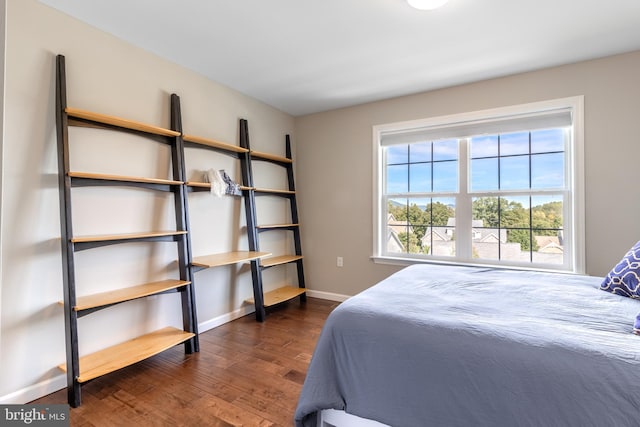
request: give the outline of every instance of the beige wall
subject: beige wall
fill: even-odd
[[[312,290],[352,296],[402,267],[376,264],[368,258],[372,255],[372,144],[372,126],[381,124],[453,114],[572,96],[584,95],[585,103],[586,269],[590,275],[604,275],[640,237],[638,210],[640,206],[640,188],[637,184],[637,161],[640,157],[640,134],[637,123],[640,119],[640,51],[607,58],[496,79],[296,118],[298,185],[300,198],[303,246],[308,285]],[[344,268],[336,267],[336,256],[344,256]]]
[[[67,56],[68,102],[70,106],[133,119],[161,126],[169,127],[169,93],[177,93],[181,98],[184,132],[238,144],[238,118],[249,120],[253,148],[284,155],[284,134],[294,131],[293,117],[103,33],[34,0],[8,0],[7,5],[6,69],[2,183],[1,239],[0,336],[0,403],[23,403],[65,386],[66,379],[56,367],[65,361],[63,318],[61,305],[62,291],[54,100],[54,65],[57,52]],[[171,228],[174,223],[171,198],[134,189],[80,188],[73,190],[74,231],[78,235]],[[81,294],[139,283],[175,275],[175,251],[170,243],[122,245],[79,252],[77,258],[77,277]],[[76,170],[160,177],[169,177],[169,149],[156,143],[109,135],[101,131],[73,128],[71,167]],[[177,294],[158,296],[113,307],[80,319],[80,350],[85,353],[166,325],[182,326]],[[247,248],[243,206],[238,198],[215,199],[205,192],[189,195],[194,255]],[[234,266],[197,272],[195,277],[199,322],[203,330],[249,311],[243,300],[253,294],[248,269]],[[238,161],[210,152],[192,149],[186,153],[188,179],[195,179],[208,168],[224,168],[239,181]],[[283,222],[284,208],[275,204],[260,212],[264,221]],[[290,243],[276,237],[262,245],[262,249],[278,252]],[[264,170],[261,177],[270,183],[282,183],[285,174]],[[273,279],[284,281],[285,272],[275,273]]]

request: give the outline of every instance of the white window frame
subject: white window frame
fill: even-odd
[[[584,196],[585,192],[584,177],[584,96],[571,97],[430,118],[377,125],[373,126],[373,252],[371,259],[377,263],[405,265],[415,263],[435,263],[491,266],[510,268],[562,271],[581,274],[585,274],[585,245]],[[383,201],[386,173],[384,161],[382,140],[385,135],[398,135],[416,133],[442,132],[442,130],[461,128],[472,128],[476,125],[486,127],[486,123],[517,121],[519,117],[528,117],[557,110],[569,110],[571,114],[571,123],[572,143],[567,145],[565,155],[565,179],[570,193],[564,206],[564,218],[563,231],[565,240],[571,244],[566,246],[569,250],[564,264],[556,266],[517,263],[500,260],[480,260],[462,256],[459,253],[472,253],[470,248],[463,247],[456,257],[441,258],[416,254],[394,254],[386,253],[386,205]],[[468,181],[463,182],[469,159],[467,144],[463,142],[460,147],[459,168],[466,168],[460,175],[458,193],[447,195],[435,194],[431,197],[455,197],[464,203],[456,204],[456,218],[459,210],[470,210],[470,198],[467,193]],[[457,221],[459,233],[471,232],[470,217],[469,224],[462,224],[463,221]]]

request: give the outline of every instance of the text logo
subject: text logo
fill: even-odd
[[[26,426],[59,427],[67,427],[70,425],[69,414],[69,406],[64,404],[46,405],[0,405],[0,426]]]

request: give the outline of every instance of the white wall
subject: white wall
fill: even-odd
[[[11,0],[7,2],[6,71],[2,175],[0,325],[0,403],[23,403],[67,385],[57,366],[65,361],[62,298],[62,291],[54,100],[55,54],[66,55],[69,106],[119,116],[161,126],[169,127],[169,94],[177,93],[181,99],[184,132],[238,144],[238,118],[248,118],[253,148],[284,155],[284,134],[294,131],[293,117],[119,40],[33,0]],[[74,232],[78,235],[171,228],[174,223],[171,197],[132,189],[97,188],[74,188]],[[174,245],[169,243],[121,245],[79,252],[76,259],[79,294],[110,289],[176,275]],[[111,135],[103,131],[73,128],[71,165],[73,170],[160,177],[169,177],[169,155],[167,147],[134,138]],[[80,319],[80,349],[84,353],[166,325],[182,326],[177,294],[170,294],[119,305]],[[215,199],[205,192],[189,195],[194,255],[247,248],[243,206],[238,198]],[[199,320],[202,330],[251,311],[242,301],[252,295],[250,274],[246,267],[232,266],[197,272],[195,278]],[[186,154],[188,179],[196,180],[208,168],[225,168],[237,181],[241,180],[236,160],[210,152],[190,149]],[[281,221],[286,209],[276,204],[261,212],[263,221]],[[285,175],[268,170],[259,172],[268,184],[283,184]],[[282,238],[273,238],[260,249],[282,251],[290,242]],[[285,280],[285,273],[274,273],[275,281]]]
[[[2,217],[1,213],[3,209],[3,156],[3,151],[2,147],[4,138],[4,89],[5,83],[4,79],[5,73],[5,51],[6,27],[5,23],[6,11],[6,0],[0,0],[0,247],[2,247]],[[0,313],[1,315],[2,299],[2,289],[0,285]],[[2,258],[0,255],[0,277],[2,277]],[[2,348],[2,338],[0,334],[0,352]],[[0,314],[0,331],[2,327],[2,317]]]
[[[306,274],[310,289],[331,294],[352,295],[372,285],[402,267],[376,264],[368,258],[372,255],[372,213],[373,207],[372,129],[374,125],[419,119],[573,96],[584,95],[585,103],[586,268],[588,274],[603,276],[640,237],[638,210],[640,206],[640,188],[637,184],[637,164],[640,157],[640,135],[637,124],[640,119],[640,51],[627,54],[496,79],[296,118],[298,186]],[[344,268],[336,267],[336,256],[344,257]]]

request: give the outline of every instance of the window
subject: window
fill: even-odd
[[[582,96],[564,99],[404,123],[374,126],[376,172],[374,225],[374,260],[394,262],[425,261],[506,266],[584,272],[583,180],[582,175]]]

